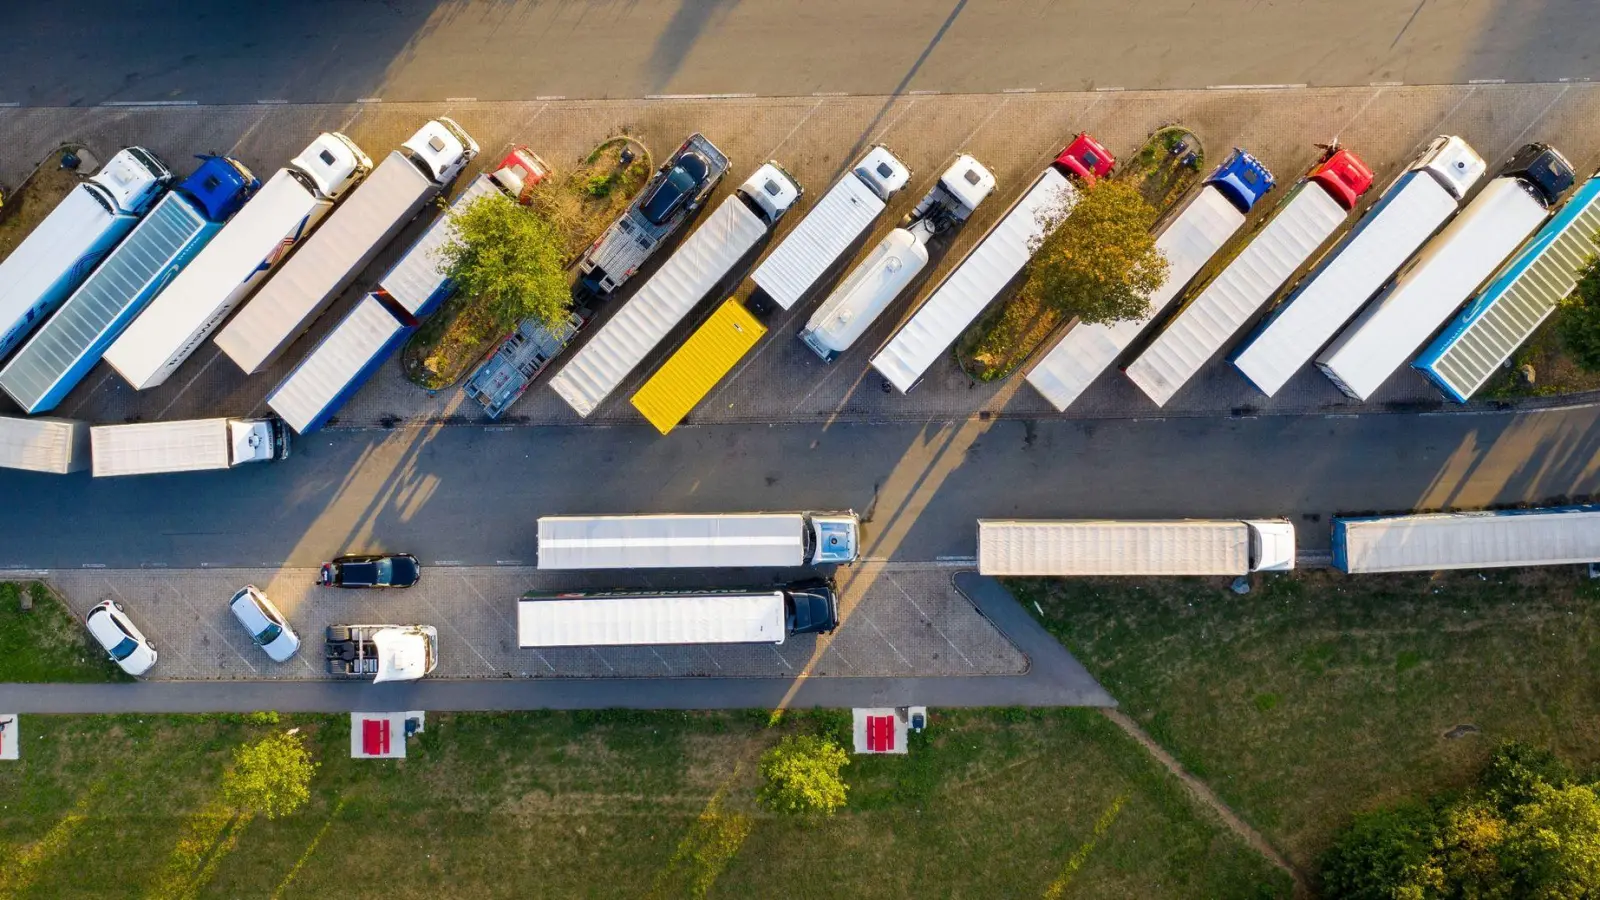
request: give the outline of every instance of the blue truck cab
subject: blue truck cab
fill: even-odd
[[[260,188],[260,182],[246,166],[238,160],[222,156],[211,155],[195,157],[202,161],[200,166],[177,186],[176,190],[185,194],[211,222],[226,222]]]
[[[1252,155],[1241,149],[1235,148],[1223,162],[1206,180],[1205,184],[1214,187],[1243,214],[1248,214],[1258,201],[1275,187],[1275,180],[1270,171]]]

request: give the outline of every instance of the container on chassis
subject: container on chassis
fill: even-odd
[[[538,568],[542,570],[566,570],[655,568],[794,567],[853,563],[859,555],[859,519],[853,512],[837,513],[762,513],[590,516],[548,516],[538,519]]]
[[[1574,564],[1600,561],[1600,504],[1491,512],[1440,513],[1379,517],[1334,518],[1331,556],[1335,567],[1348,573],[1370,573]]]
[[[663,436],[673,430],[759,340],[767,330],[738,300],[730,298],[712,314],[630,399],[632,404]]]
[[[286,426],[277,419],[213,418],[91,427],[93,475],[99,477],[224,469],[246,464],[288,458],[291,441]]]
[[[1372,181],[1372,173],[1361,160],[1348,150],[1333,149],[1279,204],[1256,235],[1224,269],[1177,312],[1144,351],[1124,370],[1128,376],[1157,406],[1164,406],[1267,302],[1345,220]]]
[[[120,333],[218,232],[261,184],[242,163],[229,157],[204,157],[200,167],[160,201],[0,372],[0,386],[29,414],[50,411],[81,381]]]
[[[971,156],[961,153],[898,228],[891,231],[821,304],[797,336],[825,361],[831,361],[848,349],[929,263],[929,244],[937,237],[955,232],[994,190],[997,184],[991,172]]]
[[[1274,186],[1270,172],[1251,155],[1236,149],[1185,203],[1158,224],[1155,244],[1169,263],[1166,283],[1151,296],[1149,312],[1141,319],[1103,325],[1074,322],[1025,377],[1058,411],[1064,411],[1113,363],[1145,327],[1158,316],[1215,253],[1236,233],[1257,201]]]
[[[652,594],[618,592],[549,594],[529,592],[518,604],[518,639],[521,648],[738,644],[782,645],[790,634],[830,634],[838,625],[837,595],[831,582],[810,581],[767,590],[691,592]]]
[[[457,234],[451,215],[483,197],[501,195],[527,201],[526,189],[539,183],[549,172],[543,161],[521,146],[506,156],[496,170],[479,175],[366,295],[267,396],[268,405],[300,435],[320,429],[418,327],[420,320],[451,294],[451,287],[438,253]]]
[[[89,425],[80,421],[50,417],[28,418],[0,417],[0,467],[52,474],[67,474],[88,468],[90,464],[90,442]]]
[[[1486,172],[1486,163],[1463,139],[1453,136],[1440,136],[1393,182],[1354,227],[1282,301],[1233,356],[1232,363],[1248,381],[1268,396],[1273,396],[1306,364],[1424,242],[1456,212],[1459,202]]]
[[[160,386],[288,253],[371,168],[371,161],[351,140],[339,133],[324,133],[264,184],[256,194],[159,294],[108,349],[103,357],[136,391]]]
[[[245,374],[254,374],[276,360],[320,317],[340,294],[422,208],[452,182],[480,150],[476,142],[452,120],[444,117],[428,122],[381,163],[315,234],[278,270],[215,339],[215,343]]]
[[[1080,133],[966,256],[940,282],[921,305],[871,359],[871,365],[902,393],[909,392],[932,364],[1022,270],[1047,232],[1047,226],[1060,225],[1077,199],[1073,178],[1089,181],[1109,174],[1116,163],[1114,157],[1087,133]]]
[[[876,220],[886,207],[887,201],[907,184],[911,176],[909,169],[885,147],[875,144],[855,167],[835,184],[752,273],[752,280],[784,310],[792,308],[839,258]]]
[[[1595,239],[1600,230],[1600,175],[1587,180],[1524,249],[1511,260],[1413,364],[1451,399],[1465,403],[1576,287],[1581,269],[1600,251]]]
[[[551,386],[580,416],[587,417],[706,295],[711,292],[762,239],[801,195],[800,186],[774,161],[763,165],[710,215],[669,258],[551,380]]]
[[[1286,571],[1295,568],[1294,526],[1286,520],[1003,520],[979,519],[978,524],[978,567],[981,574],[1003,576],[1178,575],[1242,575],[1258,571]]]
[[[1550,206],[1573,182],[1572,168],[1558,152],[1542,144],[1531,144],[1518,151],[1498,178],[1493,179],[1439,235],[1430,241],[1368,308],[1317,358],[1317,365],[1347,396],[1364,401],[1382,385],[1547,216]]]
[[[338,677],[370,677],[374,683],[418,680],[437,667],[437,629],[431,626],[409,625],[331,625],[326,628],[324,655],[327,674]]]
[[[128,232],[160,194],[173,175],[169,168],[151,152],[139,147],[129,147],[116,154],[93,177],[75,186],[0,264],[0,359],[6,356],[73,291]]]
[[[466,393],[482,406],[489,418],[496,419],[530,387],[533,382],[565,348],[581,329],[585,320],[574,312],[561,327],[551,329],[536,319],[525,319],[492,353],[470,378],[465,387]]]

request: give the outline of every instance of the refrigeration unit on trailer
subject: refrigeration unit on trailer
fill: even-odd
[[[538,569],[565,570],[658,568],[793,567],[849,564],[857,560],[860,550],[859,519],[853,512],[833,513],[810,512],[591,516],[546,516],[538,519]]]
[[[700,301],[717,286],[772,228],[801,195],[801,187],[775,162],[765,163],[711,214],[551,380],[551,386],[580,416],[587,417]]]
[[[1524,249],[1511,260],[1413,364],[1451,399],[1465,403],[1576,287],[1581,269],[1600,251],[1595,239],[1600,230],[1600,175],[1586,181]]]
[[[261,184],[242,163],[229,157],[205,156],[199,168],[159,202],[0,371],[0,386],[29,414],[53,410],[90,370],[125,328],[221,229]]]
[[[798,303],[850,246],[865,233],[882,213],[891,197],[905,187],[911,176],[909,169],[883,145],[874,145],[852,170],[839,180],[765,258],[752,274],[752,280],[783,309],[788,310]]]
[[[990,171],[970,155],[961,153],[902,223],[888,234],[821,304],[797,336],[825,361],[831,361],[850,347],[929,263],[929,243],[937,237],[953,234],[994,190],[997,182]]]
[[[740,591],[681,592],[657,594],[619,592],[526,594],[518,604],[518,643],[521,648],[743,644],[782,645],[790,634],[830,634],[839,624],[835,587],[827,581],[807,581],[775,589]]]
[[[1232,356],[1232,363],[1249,382],[1268,396],[1274,396],[1396,272],[1407,259],[1455,213],[1461,200],[1486,172],[1486,163],[1463,139],[1454,136],[1440,136],[1391,184],[1344,238],[1319,261]]]
[[[1373,179],[1370,169],[1350,151],[1335,148],[1292,189],[1238,255],[1190,301],[1184,304],[1140,355],[1125,370],[1127,375],[1157,406],[1164,406],[1267,302],[1345,220]]]
[[[1484,512],[1440,513],[1376,517],[1334,518],[1332,552],[1334,567],[1348,573],[1373,573],[1574,564],[1600,562],[1600,504]]]
[[[439,251],[456,237],[453,214],[482,198],[497,195],[529,202],[528,188],[539,183],[549,173],[545,163],[525,147],[518,147],[505,157],[494,171],[480,174],[377,283],[373,290],[363,297],[267,397],[267,403],[295,432],[303,435],[321,428],[415,330],[423,319],[452,293]]]
[[[765,328],[738,300],[730,298],[712,314],[630,399],[631,404],[663,435],[670,433],[759,341],[766,332]]]
[[[89,425],[80,421],[50,417],[27,418],[0,417],[0,467],[52,474],[67,474],[89,468],[90,463],[90,445]]]
[[[371,168],[371,161],[350,139],[339,133],[323,133],[285,167],[279,170],[133,321],[105,352],[104,358],[135,390],[145,390],[162,384],[287,254]]]
[[[96,426],[90,429],[93,476],[98,477],[223,469],[251,463],[285,459],[290,453],[290,438],[286,426],[278,419],[213,418],[207,419]]]
[[[117,153],[92,177],[76,185],[0,264],[0,359],[7,355],[74,290],[129,231],[165,188],[174,174],[154,153],[139,147],[129,147]]]
[[[997,576],[1225,575],[1236,576],[1259,571],[1286,571],[1294,568],[1296,557],[1293,524],[1285,520],[1009,520],[979,519],[978,524],[978,568],[981,574]]]
[[[1211,257],[1240,229],[1253,206],[1274,186],[1271,173],[1251,155],[1236,148],[1184,204],[1158,223],[1155,245],[1168,262],[1167,280],[1150,298],[1149,310],[1143,318],[1104,325],[1073,322],[1054,345],[1026,375],[1026,380],[1060,412],[1076,401],[1103,372],[1108,369],[1149,323],[1157,318]]]
[[[1022,270],[1046,234],[1047,226],[1059,225],[1077,200],[1073,179],[1088,181],[1108,175],[1116,163],[1114,157],[1089,134],[1080,133],[965,257],[940,282],[913,314],[872,357],[871,366],[902,393],[910,391],[936,359]]]
[[[1320,369],[1347,395],[1360,401],[1369,398],[1512,252],[1544,221],[1552,204],[1574,181],[1573,169],[1559,153],[1544,144],[1530,144],[1521,149],[1508,163],[1503,173],[1488,183],[1439,235],[1430,241],[1399,275],[1316,360]]]
[[[315,322],[373,259],[426,204],[448,187],[480,150],[476,142],[452,120],[442,117],[425,124],[377,167],[351,195],[218,334],[214,342],[245,374],[254,374],[276,360]]]

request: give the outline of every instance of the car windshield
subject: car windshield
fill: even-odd
[[[275,641],[283,632],[282,627],[275,623],[271,623],[256,636],[257,642],[263,646],[268,645]]]
[[[110,651],[111,656],[116,660],[120,661],[126,659],[133,654],[138,647],[138,643],[131,638],[125,637],[114,647]]]
[[[393,581],[393,561],[389,559],[378,560],[374,565],[374,583],[379,584],[391,584]]]

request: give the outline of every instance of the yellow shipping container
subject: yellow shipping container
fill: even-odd
[[[737,300],[729,299],[698,329],[684,343],[631,398],[632,404],[664,435],[672,430],[764,335],[766,330]]]

